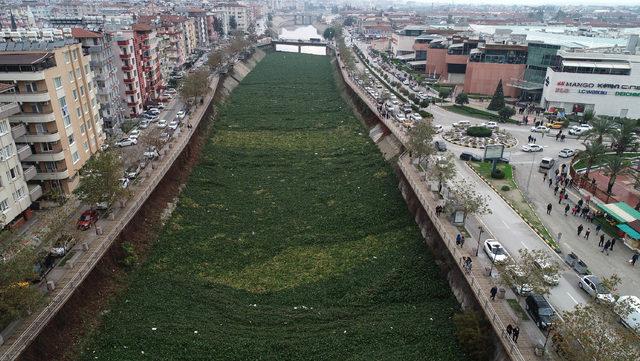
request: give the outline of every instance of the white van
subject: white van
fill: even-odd
[[[552,168],[555,164],[555,162],[554,158],[548,157],[543,157],[540,162],[539,166],[541,170],[548,170]]]
[[[640,298],[636,296],[621,296],[617,301],[614,310],[620,317],[620,320],[623,325],[635,331],[640,336]]]

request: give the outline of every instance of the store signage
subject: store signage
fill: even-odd
[[[574,91],[579,94],[592,95],[606,95],[623,96],[640,97],[640,85],[617,84],[609,83],[576,82],[557,81],[555,91],[557,93],[570,93],[574,92],[569,88],[581,88]],[[602,89],[621,90],[637,90],[635,91],[618,91],[612,92]]]

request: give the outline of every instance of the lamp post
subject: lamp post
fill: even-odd
[[[482,226],[479,226],[478,229],[479,229],[479,233],[477,247],[475,254],[476,258],[478,256],[479,252],[480,245],[481,241],[481,236],[483,232],[484,231]]]
[[[490,259],[491,263],[491,265],[488,276],[491,277],[492,277],[492,272],[494,265],[496,261],[496,255],[497,255],[495,251],[496,251],[496,247],[492,247],[491,252],[492,255],[493,253],[493,259]]]
[[[529,196],[529,185],[531,180],[532,174],[533,169],[535,164],[536,152],[532,152],[533,157],[532,158],[532,162],[529,173],[526,186],[526,192],[528,198]]]

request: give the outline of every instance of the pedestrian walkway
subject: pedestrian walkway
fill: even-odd
[[[86,238],[80,241],[76,249],[78,252],[67,263],[63,269],[55,270],[63,273],[57,281],[54,289],[50,291],[47,303],[41,311],[36,312],[22,320],[11,335],[0,348],[0,361],[15,360],[27,346],[32,342],[72,295],[75,290],[90,273],[117,237],[142,206],[168,171],[189,142],[194,131],[200,122],[214,95],[220,78],[216,75],[209,83],[210,89],[204,100],[203,104],[196,108],[185,122],[192,125],[186,129],[175,133],[168,144],[162,149],[160,157],[141,173],[145,181],[132,186],[131,198],[122,202],[120,208],[114,210],[112,218],[99,221],[102,232],[86,233]]]
[[[473,291],[476,298],[492,325],[496,334],[500,336],[500,341],[512,360],[532,360],[536,358],[533,345],[527,337],[520,338],[516,344],[506,333],[507,324],[515,324],[507,302],[503,298],[492,302],[488,295],[492,287],[496,285],[493,279],[487,275],[477,258],[467,250],[456,247],[455,237],[458,233],[457,229],[443,217],[436,215],[435,207],[440,203],[429,189],[427,183],[421,180],[419,171],[412,165],[409,157],[404,155],[399,158],[398,165],[417,197],[453,258],[461,261],[456,263]],[[470,273],[465,271],[462,261],[463,257],[475,258],[476,265]]]

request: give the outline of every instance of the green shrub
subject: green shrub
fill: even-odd
[[[510,187],[507,185],[503,185],[501,188],[501,190],[506,192],[510,190]]]
[[[491,173],[491,177],[494,179],[504,179],[505,177],[505,173],[503,170],[499,169],[496,169]]]
[[[426,111],[419,111],[418,114],[420,114],[422,118],[432,118],[433,116],[432,114]]]
[[[492,133],[492,130],[486,127],[482,126],[474,126],[467,128],[466,134],[470,136],[477,137],[490,137]]]

